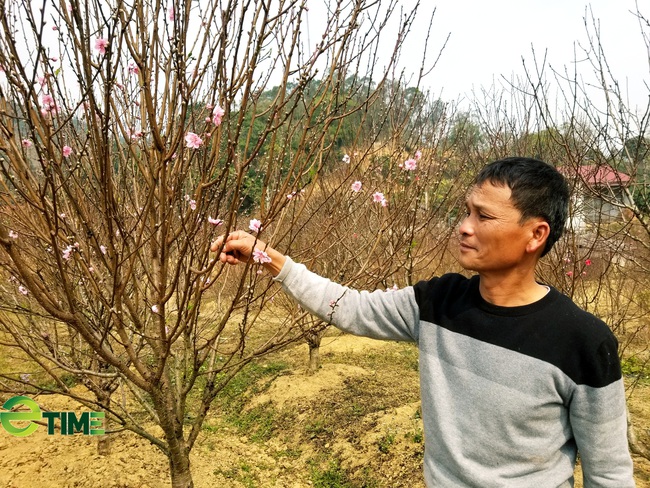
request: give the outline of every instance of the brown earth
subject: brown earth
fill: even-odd
[[[334,333],[322,342],[323,367],[315,374],[309,375],[302,369],[307,360],[306,346],[297,346],[267,359],[261,366],[285,364],[278,372],[262,377],[246,395],[246,403],[237,421],[230,418],[217,403],[192,454],[193,479],[197,488],[212,487],[423,487],[421,468],[423,445],[418,396],[417,352],[411,345],[373,341]],[[0,428],[0,487],[171,487],[167,462],[162,453],[145,440],[126,432],[113,435],[112,452],[106,456],[97,455],[96,437],[49,435],[40,427],[33,435],[23,438],[12,437]],[[638,435],[646,444],[650,445],[650,384],[639,384],[630,395],[630,410]],[[40,407],[52,410],[85,410],[64,397],[50,396],[37,398]],[[635,475],[638,488],[650,488],[650,462],[635,456]],[[244,413],[256,421],[243,425]]]

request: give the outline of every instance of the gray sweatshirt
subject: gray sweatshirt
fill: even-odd
[[[349,333],[378,339],[417,342],[418,346],[422,408],[425,438],[424,477],[428,487],[500,487],[568,488],[573,486],[573,473],[578,450],[581,458],[585,488],[607,487],[624,488],[634,487],[632,463],[627,446],[625,397],[615,337],[603,322],[576,306],[570,299],[554,289],[538,302],[518,307],[498,307],[487,302],[480,296],[478,275],[469,279],[457,274],[448,274],[396,291],[356,291],[319,276],[289,258],[276,279],[286,292],[312,313]]]

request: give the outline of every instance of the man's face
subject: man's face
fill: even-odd
[[[535,219],[529,219],[521,224],[521,213],[514,206],[511,200],[511,190],[506,186],[496,186],[487,181],[472,188],[466,200],[467,215],[459,227],[460,251],[460,263],[465,269],[481,272],[502,272],[511,270],[521,264],[526,255],[526,247],[531,238]]]

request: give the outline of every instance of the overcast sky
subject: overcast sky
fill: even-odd
[[[602,41],[608,61],[619,83],[628,87],[631,105],[645,106],[649,95],[650,73],[648,54],[637,18],[630,11],[636,11],[635,0],[493,0],[422,0],[415,33],[403,53],[404,64],[419,67],[422,40],[432,9],[436,7],[430,51],[439,50],[448,34],[452,34],[436,68],[425,83],[445,100],[454,100],[481,87],[487,87],[500,82],[502,75],[511,80],[513,74],[523,75],[522,58],[532,67],[532,45],[540,59],[546,50],[549,63],[557,70],[564,71],[564,67],[573,68],[575,48],[579,57],[583,55],[578,43],[587,46],[587,33],[584,19],[589,7],[600,24]],[[640,0],[638,4],[642,14],[650,19],[650,1]],[[583,61],[578,67],[588,76],[594,71]],[[406,6],[413,5],[415,0],[404,0]],[[650,35],[650,28],[646,27],[646,35]],[[589,19],[590,31],[595,32]]]

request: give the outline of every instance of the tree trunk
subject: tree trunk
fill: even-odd
[[[172,488],[193,488],[193,481],[190,468],[189,451],[184,445],[182,446],[178,443],[173,443],[177,445],[177,448],[170,446],[169,457]]]
[[[98,397],[99,404],[105,406],[104,430],[109,431],[110,429],[111,417],[108,412],[111,400],[111,391],[103,391],[101,395],[97,395]],[[99,455],[104,456],[109,455],[111,450],[112,437],[108,434],[98,435],[97,446],[97,451]]]
[[[308,374],[313,374],[317,372],[320,367],[320,341],[318,341],[318,344],[309,342],[309,361]]]

